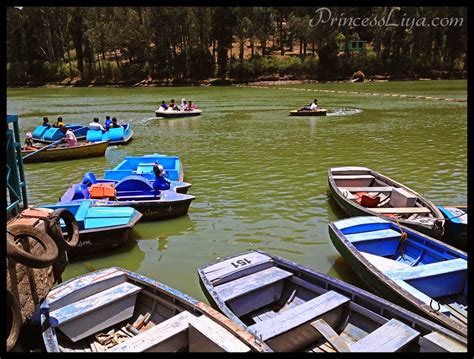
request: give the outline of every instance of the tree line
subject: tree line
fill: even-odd
[[[464,20],[461,26],[358,26],[328,22],[310,26],[315,14],[315,7],[8,7],[7,12],[7,84],[18,84],[72,81],[79,83],[134,83],[145,79],[160,80],[202,80],[212,78],[231,78],[244,81],[277,75],[290,78],[327,79],[346,78],[359,69],[368,75],[413,76],[435,76],[440,73],[455,76],[467,72],[467,9],[459,7],[406,7],[394,9],[390,7],[331,7],[331,15],[337,17],[372,17],[382,18],[390,13],[394,22],[406,18],[460,17]],[[353,40],[365,40],[368,48],[362,53],[352,53],[346,45]]]

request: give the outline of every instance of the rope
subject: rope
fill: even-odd
[[[403,260],[405,260],[403,247],[405,242],[408,238],[408,234],[402,230],[400,225],[399,222],[398,218],[396,218],[396,221],[401,234],[400,243],[400,252]]]

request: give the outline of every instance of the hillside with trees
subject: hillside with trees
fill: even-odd
[[[131,85],[139,83],[185,84],[214,79],[232,79],[236,81],[253,81],[273,79],[295,79],[334,80],[350,78],[354,72],[361,70],[366,76],[452,78],[464,77],[467,72],[467,9],[458,7],[405,7],[392,12],[394,22],[410,16],[414,18],[456,17],[465,19],[462,26],[415,26],[411,27],[355,26],[338,26],[327,23],[309,26],[316,8],[310,7],[8,7],[7,12],[7,82],[8,86],[39,85],[50,83],[72,85],[103,85],[112,84]],[[388,7],[331,7],[332,14],[338,16],[349,15],[355,17],[385,16],[393,9]],[[365,42],[365,51],[353,52],[347,45],[353,41]]]

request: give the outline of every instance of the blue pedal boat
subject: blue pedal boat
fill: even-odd
[[[468,218],[468,214],[467,205],[460,205],[458,206],[438,206],[445,219],[445,231],[443,235],[443,241],[460,249],[466,251],[468,247],[467,236]]]
[[[332,243],[357,274],[378,293],[385,298],[416,312],[462,335],[467,336],[468,285],[467,278],[467,253],[407,227],[399,226],[391,221],[375,216],[362,216],[336,221],[329,224],[329,233]]]
[[[166,190],[155,190],[147,179],[138,175],[133,175],[125,177],[121,180],[116,182],[108,182],[104,181],[100,182],[94,178],[93,174],[89,172],[86,174],[82,183],[76,184],[69,188],[61,198],[59,203],[74,203],[91,198],[90,191],[91,186],[96,183],[109,184],[115,191],[115,197],[110,197],[96,198],[92,200],[95,207],[133,207],[143,215],[143,219],[148,220],[167,219],[187,214],[189,207],[195,196],[179,193],[172,189]]]
[[[128,144],[132,139],[133,135],[132,124],[122,124],[121,127],[115,128],[111,128],[107,131],[103,132],[100,130],[93,130],[89,129],[87,132],[86,139],[89,142],[109,141],[109,145],[121,145]]]
[[[76,247],[68,251],[68,258],[76,258],[86,256],[115,248],[121,245],[128,240],[131,230],[142,217],[141,213],[133,208],[129,207],[111,208],[113,207],[97,207],[93,206],[93,201],[89,200],[85,200],[72,203],[64,203],[53,205],[43,205],[38,207],[53,209],[66,208],[73,214],[77,222],[79,229],[79,241]],[[65,234],[66,231],[64,223],[61,219],[61,226]]]
[[[189,182],[184,182],[184,172],[181,160],[178,156],[171,156],[155,153],[155,154],[140,156],[128,156],[124,158],[124,160],[111,170],[104,171],[104,176],[103,180],[120,180],[129,175],[140,175],[149,180],[154,182],[155,176],[153,170],[154,163],[157,162],[164,167],[169,180],[171,180],[171,187],[180,193],[186,193],[191,186]]]
[[[59,284],[50,291],[34,316],[41,324],[41,330],[46,352],[89,352],[260,352],[272,351],[246,330],[206,304],[193,298],[188,295],[155,280],[119,267],[112,267],[84,274]]]
[[[62,133],[60,129],[56,127],[46,127],[39,124],[32,133],[33,140],[37,142],[46,143],[52,143],[59,140],[64,137],[64,133]],[[73,131],[75,135],[78,140],[85,139],[88,130],[87,126],[76,124],[66,124],[65,127],[69,128]]]
[[[198,268],[201,283],[211,303],[216,306],[228,317],[252,333],[276,352],[286,352],[305,351],[314,353],[339,351],[344,352],[422,352],[439,351],[466,352],[468,339],[442,326],[364,290],[299,264],[267,252],[251,250],[224,258]]]

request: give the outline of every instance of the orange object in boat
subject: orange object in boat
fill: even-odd
[[[380,197],[375,197],[368,195],[362,195],[360,200],[360,204],[365,207],[371,208],[376,207],[380,202]]]
[[[89,190],[90,194],[90,198],[94,199],[103,198],[115,198],[116,196],[116,191],[112,184],[92,184]]]

